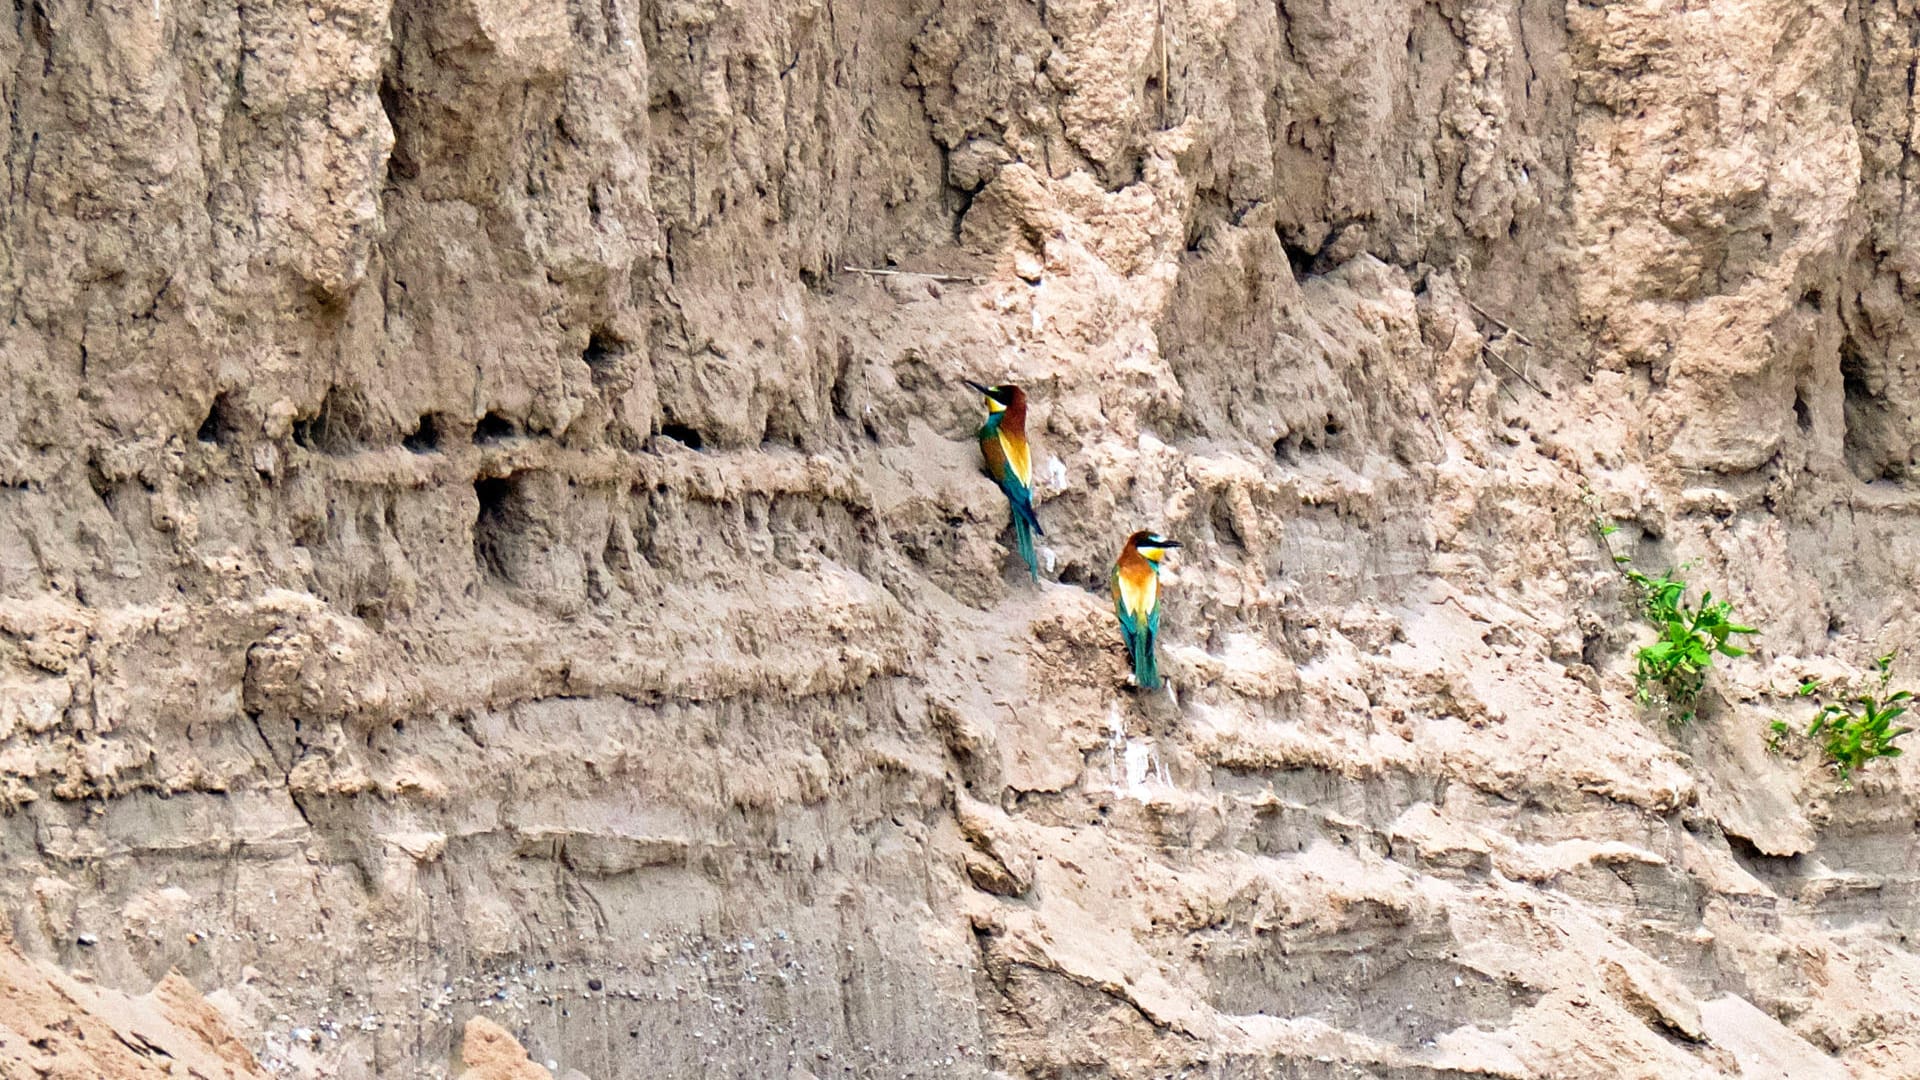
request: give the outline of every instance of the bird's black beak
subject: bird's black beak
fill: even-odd
[[[971,380],[963,379],[962,382],[969,387],[975,390],[984,396],[988,396],[988,388]]]
[[[1178,549],[1183,546],[1180,542],[1170,539],[1165,539],[1157,546],[1167,549]]]

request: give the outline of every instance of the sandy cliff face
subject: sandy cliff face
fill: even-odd
[[[1916,764],[1879,762],[1843,795],[1812,755],[1763,750],[1801,675],[1846,678],[1879,651],[1920,646],[1914,601],[1920,397],[1910,181],[1920,14],[1907,4],[1450,2],[562,0],[19,0],[0,37],[8,127],[0,257],[0,910],[24,953],[124,992],[198,986],[271,1074],[354,1078],[536,1068],[461,1035],[486,1016],[559,1076],[1440,1077],[1910,1076],[1920,1069]],[[1725,664],[1698,722],[1674,731],[1631,701],[1636,622],[1589,524],[1597,506],[1643,566],[1679,564],[1763,627],[1754,656]],[[980,408],[961,376],[1028,386],[1048,581],[1028,586],[969,438]],[[1167,697],[1130,691],[1103,587],[1121,537],[1154,526],[1187,543],[1164,585]]]

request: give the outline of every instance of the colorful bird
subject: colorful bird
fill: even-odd
[[[1035,514],[1032,502],[1030,451],[1025,432],[1026,394],[1020,387],[1012,385],[984,386],[966,379],[965,384],[984,395],[989,413],[978,434],[988,473],[1008,498],[1018,547],[1034,581],[1038,581],[1038,565],[1033,542],[1034,533],[1044,534]]]
[[[1154,689],[1162,684],[1157,667],[1156,647],[1160,615],[1158,580],[1161,562],[1167,551],[1181,547],[1179,543],[1153,532],[1142,530],[1131,535],[1124,544],[1114,568],[1112,578],[1116,612],[1128,650],[1135,679],[1141,688]]]

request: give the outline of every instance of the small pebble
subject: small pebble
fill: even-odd
[[[79,946],[90,947],[98,944],[98,937],[90,933],[82,933],[77,936],[76,941]]]
[[[597,992],[603,989],[603,984],[601,980],[597,978],[590,978],[587,985],[589,990]]]

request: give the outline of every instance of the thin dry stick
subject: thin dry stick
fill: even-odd
[[[1168,39],[1165,15],[1165,0],[1156,0],[1156,11],[1161,65],[1161,96],[1162,100],[1161,123],[1162,130],[1167,128],[1170,122],[1170,65]]]
[[[880,276],[918,277],[941,282],[980,284],[980,277],[929,272],[921,272],[902,270],[843,266],[843,272]]]
[[[1535,347],[1536,344],[1506,321],[1490,313],[1469,299],[1465,301],[1474,311],[1495,324],[1518,341],[1530,347]]]
[[[1612,526],[1596,513],[1593,523],[1595,532],[1608,557],[1610,565],[1625,578],[1627,573],[1623,557],[1618,555],[1611,544],[1608,529]]]
[[[1552,401],[1552,395],[1535,381],[1524,371],[1516,367],[1500,352],[1494,349],[1491,342],[1482,342],[1481,352],[1490,356],[1515,376],[1544,398]],[[1506,321],[1492,314],[1470,299],[1462,298],[1472,310],[1499,328],[1507,336],[1529,348],[1536,348],[1533,341]]]
[[[1552,395],[1521,370],[1515,367],[1500,353],[1494,350],[1491,342],[1483,342],[1480,349],[1483,355],[1490,356],[1537,393],[1548,400],[1552,400]]]

